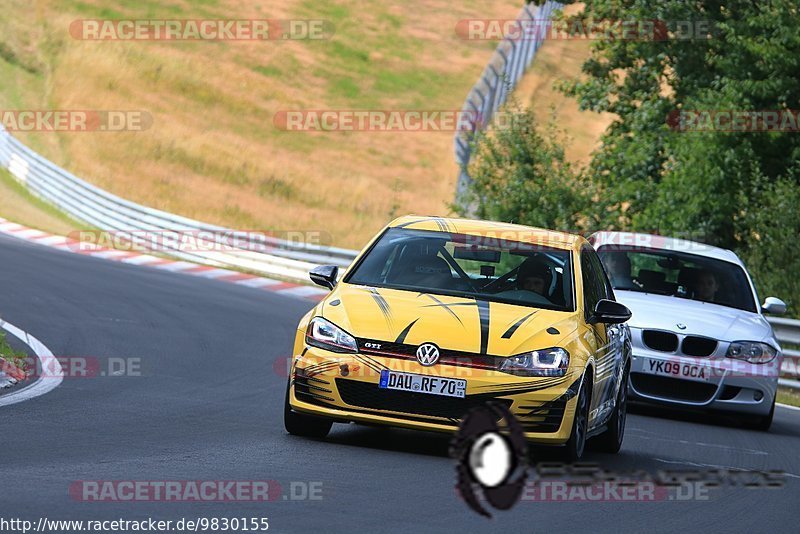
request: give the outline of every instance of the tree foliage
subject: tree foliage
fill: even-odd
[[[547,133],[534,133],[531,139],[479,139],[477,173],[475,192],[481,207],[478,215],[565,228],[577,222],[595,229],[625,229],[685,237],[736,250],[747,258],[759,286],[800,306],[800,293],[794,278],[800,276],[799,266],[792,248],[800,232],[800,171],[800,131],[683,131],[675,121],[677,113],[691,111],[800,111],[800,4],[795,0],[584,0],[584,9],[574,16],[585,28],[590,21],[624,21],[655,22],[657,31],[649,37],[600,39],[593,42],[591,56],[583,65],[581,78],[563,82],[562,90],[576,99],[582,109],[615,114],[615,119],[603,135],[601,144],[586,169],[573,169],[564,161],[559,142]],[[508,141],[517,144],[510,147],[491,145]]]
[[[481,218],[511,222],[552,229],[574,230],[585,208],[586,190],[577,186],[576,177],[552,128],[543,134],[539,131],[532,110],[523,110],[513,99],[501,115],[505,118],[487,131],[478,132],[472,144],[473,152],[468,172],[473,181],[466,194],[453,208],[461,214],[472,213]]]

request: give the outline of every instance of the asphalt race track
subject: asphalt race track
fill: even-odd
[[[141,359],[141,376],[66,377],[60,386],[44,396],[0,409],[0,485],[0,516],[30,519],[178,519],[205,517],[269,517],[270,532],[336,531],[463,531],[552,532],[559,530],[678,532],[687,530],[715,532],[800,532],[800,412],[779,407],[770,433],[742,429],[707,418],[640,410],[629,418],[624,447],[618,456],[590,453],[585,460],[613,470],[655,472],[666,469],[710,470],[715,467],[785,471],[785,487],[776,489],[729,487],[712,491],[708,500],[641,502],[523,502],[489,520],[472,513],[454,492],[454,463],[447,455],[448,438],[434,434],[337,424],[327,441],[315,441],[288,436],[283,429],[282,414],[286,380],[275,361],[290,354],[295,325],[312,303],[230,284],[62,252],[0,236],[0,317],[33,334],[59,356]],[[321,499],[279,499],[268,503],[80,502],[69,495],[70,484],[83,480],[276,480],[287,496],[291,483],[321,482]]]

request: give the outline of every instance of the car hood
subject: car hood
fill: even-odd
[[[676,297],[630,291],[615,290],[617,300],[627,306],[634,313],[628,324],[634,328],[645,328],[666,330],[678,333],[710,337],[724,341],[748,340],[755,341],[763,341],[771,337],[772,331],[768,322],[759,314],[714,304]],[[685,325],[685,329],[678,328],[678,324]]]
[[[499,356],[508,356],[531,350],[559,346],[560,342],[578,328],[578,313],[555,311],[468,298],[345,284],[341,283],[321,304],[317,312],[358,338],[415,345],[430,342],[444,349]]]

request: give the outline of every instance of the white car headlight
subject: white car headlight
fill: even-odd
[[[320,317],[316,317],[311,320],[306,333],[306,342],[310,345],[318,347],[335,352],[341,352],[354,353],[359,351],[354,337],[329,321]]]
[[[500,363],[499,370],[507,373],[528,376],[562,376],[565,374],[569,364],[569,354],[565,349],[558,347],[554,347],[520,354],[507,358]]]
[[[737,359],[746,361],[750,363],[759,364],[767,363],[773,360],[777,355],[777,350],[771,346],[765,343],[748,341],[737,341],[730,344],[726,356],[729,358]]]

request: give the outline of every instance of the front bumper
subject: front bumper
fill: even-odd
[[[762,416],[769,414],[777,392],[779,362],[757,365],[721,357],[699,358],[674,355],[634,346],[629,386],[629,399],[652,403],[713,411],[720,411]],[[657,375],[650,372],[651,362],[668,362],[682,366],[693,366],[703,369],[707,380]]]
[[[469,409],[493,401],[505,404],[519,421],[527,438],[531,441],[555,445],[564,443],[569,439],[575,410],[577,387],[581,373],[570,373],[558,378],[519,377],[492,370],[441,364],[427,368],[414,361],[360,354],[338,354],[314,347],[306,347],[301,355],[294,357],[290,371],[291,383],[289,401],[293,410],[339,421],[386,425],[412,429],[452,433],[457,431],[460,420]],[[425,375],[465,379],[467,386],[465,398],[456,398],[421,393],[381,389],[377,387],[382,369]]]

